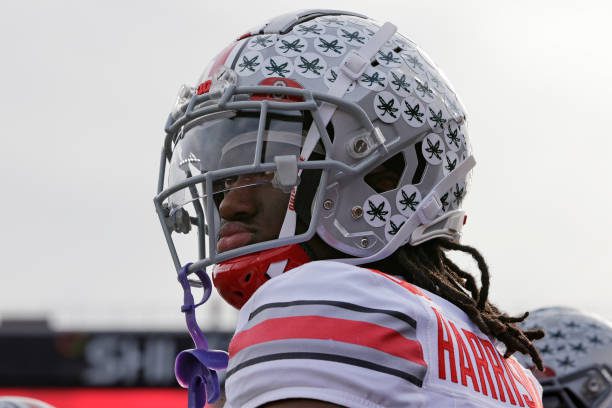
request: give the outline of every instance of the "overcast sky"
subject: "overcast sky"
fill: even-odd
[[[194,84],[209,59],[238,35],[270,17],[297,8],[331,7],[361,12],[381,21],[393,21],[401,32],[419,44],[444,71],[468,109],[472,147],[478,162],[465,205],[469,215],[463,241],[480,249],[490,265],[493,277],[491,297],[501,308],[514,313],[549,305],[573,306],[612,318],[612,278],[611,211],[612,98],[611,7],[604,1],[355,1],[272,2],[268,1],[15,1],[0,2],[0,117],[2,121],[0,264],[0,317],[46,316],[56,328],[182,328],[181,294],[153,205],[164,124],[181,83]],[[206,315],[222,314],[225,327],[232,327],[232,314],[212,305]],[[475,265],[462,258],[462,264],[476,271]]]

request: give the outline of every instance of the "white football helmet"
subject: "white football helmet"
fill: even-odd
[[[466,191],[466,179],[475,162],[468,143],[465,111],[444,75],[417,45],[397,32],[391,23],[380,24],[359,14],[333,10],[309,10],[280,16],[238,38],[214,58],[196,85],[182,87],[175,108],[168,119],[155,203],[177,272],[186,261],[179,257],[176,241],[179,235],[196,232],[197,252],[188,272],[192,273],[214,264],[214,282],[222,296],[230,303],[239,308],[264,281],[309,260],[306,244],[317,233],[321,240],[341,253],[340,262],[363,264],[386,258],[405,244],[415,245],[439,236],[458,241],[465,216],[460,206]],[[255,188],[273,188],[287,195],[283,206],[275,210],[280,221],[273,235],[260,234],[262,226],[251,225],[246,211],[232,225],[220,210],[223,200],[230,195],[249,194]],[[397,175],[382,188],[368,179],[384,164]]]
[[[522,324],[523,328],[529,329],[540,328],[546,332],[545,337],[534,342],[542,357],[544,368],[542,372],[532,368],[543,387],[543,400],[545,408],[612,408],[612,324],[598,317],[587,314],[571,308],[558,307],[534,310]],[[532,365],[523,355],[516,355],[526,367]]]

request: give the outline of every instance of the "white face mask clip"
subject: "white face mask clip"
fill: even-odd
[[[294,155],[285,155],[283,156],[275,156],[274,160],[277,166],[272,183],[276,187],[286,193],[290,193],[293,187],[297,186],[299,183],[298,167],[297,166],[298,158]]]

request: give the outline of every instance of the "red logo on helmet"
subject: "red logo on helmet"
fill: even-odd
[[[197,89],[197,95],[201,95],[208,92],[209,91],[211,87],[212,81],[209,79],[199,85]]]
[[[226,61],[236,46],[236,43],[232,43],[220,52],[214,59],[209,67],[205,72],[205,80],[201,83],[199,85],[197,89],[197,95],[201,95],[206,93],[210,90],[212,83],[212,78],[217,78],[223,73]]]
[[[250,100],[272,100],[284,102],[301,102],[304,100],[301,96],[295,95],[289,95],[282,93],[277,94],[253,94]],[[279,77],[271,77],[263,80],[257,85],[262,86],[273,86],[294,88],[301,89],[305,89],[296,81],[291,79]]]

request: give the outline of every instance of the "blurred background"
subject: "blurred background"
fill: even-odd
[[[469,215],[463,242],[479,248],[492,268],[492,300],[510,314],[548,305],[567,305],[612,318],[611,172],[612,134],[612,55],[609,51],[611,5],[604,1],[455,1],[346,1],[312,0],[305,3],[249,1],[181,1],[7,0],[0,2],[0,113],[3,123],[0,168],[2,227],[0,231],[0,333],[16,342],[26,333],[131,333],[140,361],[135,379],[113,379],[108,385],[173,385],[170,359],[166,382],[146,382],[144,363],[148,338],[172,337],[172,353],[190,345],[183,334],[182,296],[152,202],[155,191],[165,122],[181,83],[194,84],[211,57],[238,36],[267,18],[296,9],[330,8],[351,10],[398,25],[398,30],[420,45],[447,75],[468,110],[471,141],[478,164],[464,205]],[[203,308],[201,324],[219,333],[219,345],[234,326],[235,312],[215,299]],[[120,360],[123,340],[116,340],[109,353]],[[459,257],[458,262],[476,273],[477,269],[470,259]],[[84,368],[93,361],[83,350],[78,358]],[[0,358],[0,366],[10,373],[13,368]]]

